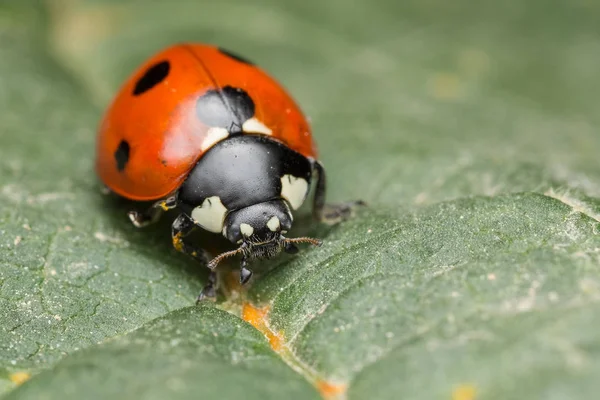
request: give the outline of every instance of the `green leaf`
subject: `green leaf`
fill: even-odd
[[[198,398],[211,397],[217,393],[224,398],[244,398],[246,393],[251,393],[258,398],[278,398],[303,399],[320,398],[309,383],[286,366],[272,351],[260,333],[244,322],[224,311],[202,306],[181,309],[148,324],[139,330],[93,348],[80,351],[65,359],[56,370],[40,374],[32,385],[26,385],[6,398],[74,398],[79,397],[104,399],[108,398],[131,399]],[[105,385],[100,382],[111,382]]]
[[[8,398],[195,398],[199,397],[385,399],[594,399],[599,389],[600,357],[600,176],[598,127],[600,10],[594,2],[505,1],[369,1],[285,2],[271,0],[218,2],[145,1],[53,0],[37,8],[17,1],[0,4],[0,353],[0,390]],[[329,178],[329,198],[334,201],[362,198],[370,204],[349,222],[333,227],[311,225],[305,208],[292,233],[323,237],[325,246],[255,266],[257,274],[247,292],[231,284],[223,271],[224,296],[216,305],[191,306],[206,277],[206,271],[173,250],[169,238],[170,215],[148,230],[133,229],[124,213],[134,205],[102,195],[93,169],[95,130],[102,111],[123,79],[146,57],[162,47],[182,39],[216,43],[248,57],[272,73],[292,92],[310,117]],[[197,238],[212,251],[225,248],[224,240],[204,233]]]

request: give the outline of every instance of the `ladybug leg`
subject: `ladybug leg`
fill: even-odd
[[[207,299],[215,300],[216,296],[217,276],[215,271],[211,271],[209,275],[207,284],[204,287],[198,296],[196,302],[197,305],[204,300]]]
[[[357,207],[367,205],[364,201],[360,200],[334,204],[326,204],[326,174],[323,166],[319,161],[315,160],[313,162],[313,169],[317,174],[317,178],[315,194],[313,204],[313,217],[317,220],[324,223],[332,225],[347,220],[353,213],[353,212]]]
[[[164,212],[171,209],[176,207],[177,203],[176,197],[173,196],[166,199],[159,201],[155,203],[147,210],[143,212],[134,211],[130,211],[128,214],[129,218],[135,227],[141,228],[147,226],[156,222]]]
[[[240,271],[240,285],[244,285],[249,281],[253,274],[253,272],[247,268],[248,264],[246,257],[243,257],[242,259]]]
[[[190,217],[182,213],[175,220],[172,225],[172,233],[173,247],[178,251],[189,255],[199,262],[204,266],[208,266],[208,255],[206,251],[189,244],[184,241],[184,238],[196,229],[196,224],[192,221]],[[210,272],[207,283],[197,298],[196,304],[205,299],[215,300],[216,295],[217,276],[215,271]]]
[[[208,255],[206,251],[202,249],[189,244],[184,241],[184,238],[196,229],[196,225],[188,215],[181,213],[175,220],[172,225],[172,235],[173,247],[178,251],[189,255],[201,263],[201,264],[206,266],[208,263]]]

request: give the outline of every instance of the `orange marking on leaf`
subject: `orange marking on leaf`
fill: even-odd
[[[341,398],[343,398],[346,392],[347,388],[347,384],[338,384],[321,380],[317,381],[317,388],[321,395],[324,399],[331,400]]]
[[[9,377],[10,381],[18,385],[20,385],[28,380],[31,376],[32,375],[27,372],[16,372],[9,375]]]
[[[242,311],[242,318],[253,326],[263,334],[268,339],[272,348],[275,352],[279,352],[283,349],[284,340],[283,335],[279,332],[273,332],[268,325],[267,316],[271,306],[267,306],[260,308],[248,303],[244,303]]]
[[[476,396],[476,389],[474,385],[468,384],[461,384],[455,388],[452,394],[452,400],[475,400]]]

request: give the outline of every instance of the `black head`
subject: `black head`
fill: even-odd
[[[283,199],[278,199],[249,206],[229,213],[226,218],[224,224],[223,235],[233,243],[240,243],[245,242],[258,244],[272,241],[273,239],[290,230],[292,225],[292,215],[289,208]]]
[[[295,248],[290,242],[286,247],[284,235],[292,227],[292,216],[289,208],[283,199],[278,199],[249,206],[229,213],[224,223],[223,235],[233,243],[244,244],[246,258],[270,258],[278,254],[285,249],[293,253]]]
[[[291,254],[297,253],[298,249],[294,244],[304,242],[320,246],[321,240],[303,237],[289,239],[284,236],[292,226],[293,217],[286,201],[282,199],[277,199],[249,206],[229,213],[226,218],[224,224],[223,235],[233,243],[240,245],[238,249],[221,254],[210,262],[209,268],[214,268],[224,258],[239,254],[243,256],[243,265],[250,259],[265,259],[273,257],[284,251]]]

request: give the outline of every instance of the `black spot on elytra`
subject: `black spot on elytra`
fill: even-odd
[[[254,63],[247,59],[237,54],[227,50],[219,46],[218,50],[223,54],[239,62],[241,62],[250,65],[254,65]]]
[[[122,140],[114,154],[118,171],[121,172],[125,169],[126,165],[129,160],[130,150],[130,146],[128,142],[124,140]]]
[[[255,106],[254,102],[248,94],[243,89],[227,86],[219,90],[209,90],[197,100],[196,107],[196,112],[199,119],[208,126],[225,128],[231,133],[241,133],[243,123],[254,116],[255,110]]]
[[[167,61],[162,61],[158,63],[151,66],[137,82],[134,89],[133,94],[137,96],[144,93],[152,88],[164,80],[168,76],[170,69],[170,63]]]

